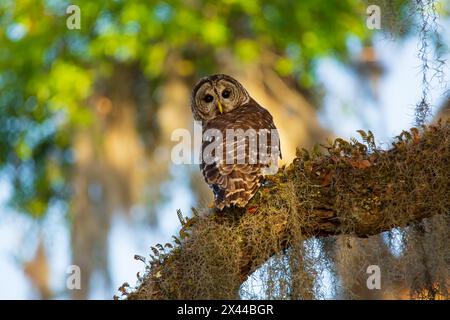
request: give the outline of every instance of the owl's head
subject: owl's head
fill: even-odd
[[[223,74],[216,74],[202,78],[194,87],[192,96],[191,106],[195,121],[208,121],[224,113],[228,113],[250,101],[250,96],[243,86],[235,79],[230,76]]]

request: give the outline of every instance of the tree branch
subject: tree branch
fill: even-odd
[[[188,219],[179,216],[182,223],[179,237],[175,237],[175,248],[170,244],[155,247],[145,275],[139,278],[138,286],[130,292],[126,284],[120,289],[127,299],[189,299],[238,298],[239,288],[249,275],[275,255],[280,254],[306,239],[315,236],[327,236],[343,234],[367,237],[398,227],[403,227],[420,220],[441,214],[449,215],[450,200],[450,121],[419,129],[414,128],[396,137],[391,149],[387,151],[380,150],[375,144],[373,134],[360,131],[363,143],[354,140],[348,142],[338,138],[332,144],[315,149],[311,152],[299,151],[293,163],[267,179],[266,184],[243,210],[234,208],[219,212],[193,210],[193,217]]]

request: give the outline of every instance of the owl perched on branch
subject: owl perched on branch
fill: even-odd
[[[270,113],[256,102],[239,82],[230,76],[222,74],[217,74],[203,78],[194,86],[191,104],[194,120],[202,122],[202,159],[200,168],[206,181],[214,192],[216,208],[220,210],[233,205],[240,207],[244,207],[257,191],[263,179],[264,175],[277,173],[278,165],[278,159],[281,155],[278,133]]]

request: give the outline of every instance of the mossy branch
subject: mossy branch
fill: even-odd
[[[138,286],[132,290],[127,289],[127,284],[120,289],[127,299],[191,299],[238,298],[239,288],[249,275],[274,256],[282,253],[307,238],[343,234],[366,237],[397,227],[403,227],[434,215],[449,215],[450,201],[450,121],[432,126],[405,131],[395,139],[390,150],[385,151],[376,147],[372,133],[360,132],[363,142],[353,140],[349,142],[338,138],[332,144],[315,148],[312,152],[298,151],[293,163],[279,171],[277,175],[271,176],[245,209],[230,209],[219,213],[208,210],[201,211],[193,210],[193,218],[184,218],[179,214],[182,225],[179,237],[175,237],[175,244],[158,245],[147,263],[147,273],[139,278]]]

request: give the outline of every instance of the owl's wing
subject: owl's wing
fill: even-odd
[[[225,140],[227,129],[241,129],[245,131],[249,129],[255,129],[259,136],[265,128],[269,133],[267,143],[267,153],[270,154],[271,150],[271,140],[270,129],[276,129],[272,117],[268,111],[254,103],[255,104],[239,108],[234,111],[215,118],[204,127],[204,131],[213,128],[218,129],[222,134],[224,141],[221,142],[222,146],[222,157],[212,157],[215,159],[210,163],[202,162],[200,167],[206,182],[212,187],[215,197],[216,207],[221,210],[225,207],[232,205],[236,205],[241,207],[245,206],[257,191],[263,177],[264,173],[262,169],[270,166],[270,163],[262,163],[259,161],[259,149],[249,148],[250,139],[247,135],[235,140],[227,147]],[[238,155],[245,155],[244,163],[238,162]],[[207,140],[203,142],[202,151],[211,141]],[[245,152],[239,153],[242,149],[246,147]]]

